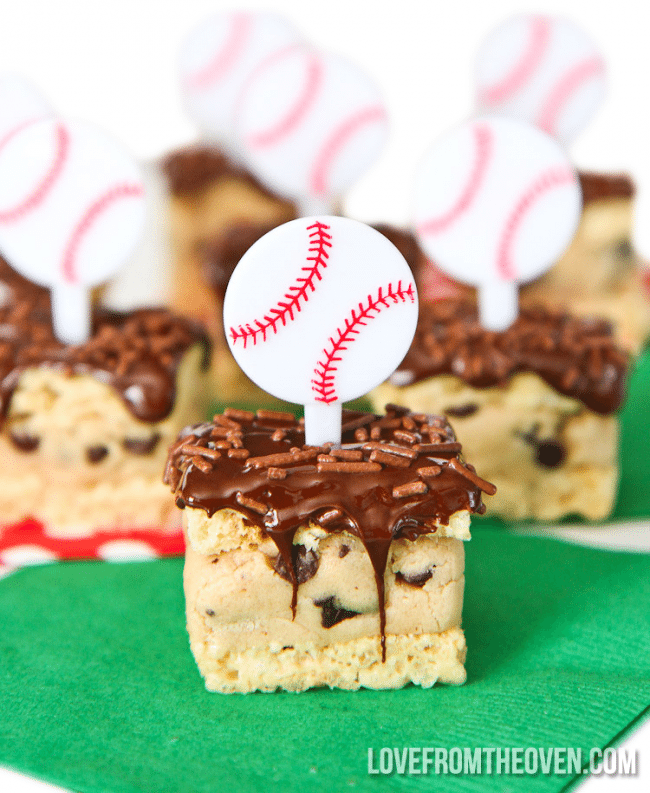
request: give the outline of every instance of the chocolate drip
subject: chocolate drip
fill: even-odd
[[[624,398],[629,357],[616,347],[610,325],[601,320],[574,317],[542,308],[521,308],[519,316],[510,328],[502,332],[487,331],[479,323],[476,307],[465,300],[443,300],[431,305],[421,305],[417,330],[412,346],[396,373],[391,378],[395,384],[408,385],[426,378],[444,374],[456,376],[475,388],[505,385],[515,373],[532,372],[539,376],[558,392],[581,401],[590,409],[603,415],[618,410]]]
[[[203,509],[209,516],[227,507],[238,511],[274,540],[293,587],[292,608],[295,612],[300,573],[296,568],[293,539],[298,528],[314,521],[328,531],[346,531],[360,538],[372,562],[378,592],[382,655],[385,659],[385,622],[384,577],[391,542],[400,536],[414,541],[419,535],[436,533],[437,524],[447,524],[451,515],[462,510],[482,513],[481,491],[494,492],[494,487],[478,477],[472,468],[461,463],[454,433],[444,418],[412,413],[406,409],[389,405],[385,417],[344,410],[342,446],[306,447],[302,424],[289,415],[260,411],[255,415],[229,409],[209,423],[188,428],[170,450],[164,479],[176,494],[177,505]],[[371,440],[359,443],[355,436],[363,428]],[[200,454],[201,448],[212,452],[207,458]],[[400,433],[408,436],[406,441],[400,440]]]
[[[163,309],[144,309],[128,314],[99,310],[94,314],[92,336],[86,343],[75,346],[64,345],[53,334],[49,307],[36,287],[34,292],[26,292],[20,300],[15,300],[0,308],[0,419],[5,419],[13,393],[23,372],[30,368],[45,367],[73,375],[90,374],[113,388],[136,418],[148,422],[159,422],[171,412],[175,399],[175,384],[178,367],[186,351],[194,344],[202,344],[204,351],[203,367],[207,367],[209,356],[209,342],[203,330],[190,321],[173,315]]]

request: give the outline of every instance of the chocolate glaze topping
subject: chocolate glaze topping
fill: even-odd
[[[0,308],[0,420],[5,418],[14,391],[22,373],[29,368],[47,367],[71,374],[90,374],[114,388],[134,416],[143,421],[156,422],[165,418],[172,410],[175,399],[175,384],[177,369],[184,354],[191,345],[203,344],[204,354],[203,366],[208,366],[209,342],[204,331],[189,320],[175,316],[163,309],[143,309],[127,314],[99,310],[94,314],[92,337],[83,345],[69,346],[62,343],[53,335],[49,305],[45,307],[37,292],[36,297],[12,301]]]
[[[303,424],[290,414],[267,411],[250,412],[228,409],[211,422],[186,428],[171,449],[164,477],[175,493],[177,506],[203,509],[210,516],[224,507],[237,510],[274,540],[293,585],[292,607],[295,613],[299,580],[292,540],[298,528],[312,521],[331,531],[347,531],[361,539],[373,565],[379,598],[382,647],[385,654],[384,574],[392,539],[402,537],[414,540],[420,535],[436,533],[436,523],[446,524],[456,511],[484,512],[480,491],[494,494],[496,488],[476,475],[474,468],[461,462],[461,448],[445,418],[413,413],[404,408],[388,405],[385,417],[344,410],[342,446],[305,446]]]
[[[4,259],[0,256],[0,308],[20,302],[25,303],[29,306],[29,310],[37,310],[50,311],[50,291],[38,285],[25,278],[12,268]]]
[[[214,181],[232,175],[239,175],[239,171],[229,159],[215,147],[190,146],[171,153],[162,161],[162,169],[167,179],[172,194],[182,196],[202,191]]]
[[[397,385],[408,385],[426,378],[442,374],[455,375],[474,388],[504,385],[512,375],[521,372],[534,372],[560,393],[579,400],[592,410],[601,414],[611,413],[620,407],[625,394],[628,356],[616,346],[609,323],[601,320],[575,317],[543,308],[521,308],[519,317],[510,328],[502,332],[487,331],[479,324],[477,310],[473,304],[459,300],[447,300],[421,306],[417,330],[410,350],[391,380]]]
[[[171,153],[162,161],[162,169],[167,179],[172,196],[186,197],[207,189],[212,183],[225,178],[233,178],[245,181],[262,193],[279,201],[285,201],[271,191],[250,172],[236,164],[217,148],[209,146],[193,145]]]
[[[636,191],[635,186],[629,175],[623,173],[615,174],[610,174],[587,172],[578,172],[583,196],[583,204],[610,198],[633,198]]]

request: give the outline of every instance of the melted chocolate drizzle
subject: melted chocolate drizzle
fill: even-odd
[[[38,287],[21,283],[22,279],[9,284],[13,290],[8,301],[0,307],[0,421],[5,419],[14,390],[22,373],[31,368],[46,367],[70,374],[90,374],[113,388],[136,418],[151,423],[164,419],[172,410],[175,399],[176,374],[184,353],[194,344],[201,344],[204,350],[203,367],[208,367],[210,345],[205,332],[191,321],[173,315],[165,309],[142,309],[127,314],[98,309],[94,314],[91,338],[84,344],[73,346],[63,344],[53,334],[48,294]],[[5,276],[0,269],[0,280]]]
[[[421,306],[418,325],[412,347],[391,380],[396,384],[406,385],[442,374],[455,375],[474,388],[483,388],[506,384],[510,377],[519,372],[532,372],[539,376],[558,392],[581,401],[590,409],[601,414],[607,414],[619,409],[625,396],[628,356],[616,346],[609,323],[601,320],[575,317],[543,308],[521,308],[518,319],[504,332],[488,331],[479,324],[476,306],[468,301],[445,300]]]
[[[361,539],[373,566],[378,593],[382,654],[385,659],[385,626],[384,575],[391,541],[401,536],[414,541],[419,535],[436,533],[437,524],[448,524],[450,516],[463,509],[482,514],[481,490],[493,495],[495,487],[477,476],[473,468],[462,463],[453,431],[444,418],[412,413],[406,409],[388,405],[385,417],[344,410],[342,446],[305,446],[303,424],[290,415],[265,411],[251,412],[228,409],[211,422],[189,427],[171,448],[164,479],[175,493],[178,506],[203,509],[209,516],[226,507],[238,511],[274,541],[282,559],[282,570],[288,572],[293,586],[292,607],[295,616],[298,586],[304,574],[297,571],[293,542],[297,529],[313,521],[329,531],[346,531]]]

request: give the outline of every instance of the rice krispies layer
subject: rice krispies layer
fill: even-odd
[[[378,595],[372,564],[360,539],[346,532],[329,533],[316,525],[302,526],[293,538],[299,586],[294,619],[291,606],[293,588],[273,540],[245,532],[244,516],[232,510],[222,510],[207,520],[215,523],[208,535],[216,540],[212,548],[225,548],[224,536],[235,538],[236,549],[205,554],[211,543],[201,536],[199,553],[192,539],[196,534],[195,509],[185,509],[184,518],[188,541],[184,574],[188,628],[192,652],[209,689],[226,693],[283,688],[297,692],[315,686],[388,688],[402,686],[410,681],[428,687],[437,681],[464,683],[465,640],[460,629],[464,581],[464,551],[461,539],[424,534],[414,541],[399,539],[392,542],[385,571],[386,659],[382,664]],[[467,526],[468,516],[458,515],[456,526]]]
[[[48,367],[27,369],[21,374],[12,396],[0,435],[0,511],[5,525],[31,517],[44,523],[49,534],[61,537],[81,537],[90,535],[99,529],[136,528],[177,529],[180,523],[169,491],[160,480],[169,447],[181,428],[201,415],[201,391],[205,376],[202,370],[203,346],[195,344],[184,354],[176,375],[176,395],[172,412],[161,421],[147,422],[136,418],[113,388],[90,374],[68,374]]]
[[[438,375],[403,388],[384,382],[369,395],[374,406],[390,401],[408,405],[412,410],[445,413],[453,422],[456,433],[466,455],[483,475],[497,486],[497,493],[487,501],[488,514],[498,515],[511,520],[527,518],[554,520],[574,513],[595,521],[606,518],[613,508],[618,480],[618,421],[615,415],[600,415],[590,410],[580,401],[560,394],[534,373],[521,373],[511,377],[506,385],[475,389],[454,375]]]

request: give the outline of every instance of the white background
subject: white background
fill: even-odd
[[[528,2],[521,0],[456,0],[452,3],[433,0],[329,0],[320,4],[311,0],[280,0],[242,4],[203,0],[0,0],[0,68],[20,72],[39,84],[62,114],[90,119],[118,136],[138,157],[151,158],[194,138],[195,128],[182,109],[176,76],[176,59],[180,42],[195,23],[219,8],[272,8],[288,15],[314,43],[353,58],[369,72],[383,88],[392,120],[392,139],[382,158],[349,195],[347,210],[360,220],[407,221],[413,175],[423,152],[439,133],[470,114],[473,102],[473,61],[479,42],[494,25],[510,14],[524,10],[567,14],[583,27],[600,47],[609,68],[609,96],[588,128],[577,139],[572,149],[577,165],[587,169],[630,169],[642,182],[650,178],[650,159],[646,142],[650,136],[647,77],[650,72],[647,7],[643,0]]]
[[[38,84],[61,114],[91,120],[117,136],[140,158],[151,159],[195,138],[195,127],[183,113],[176,77],[176,57],[181,40],[197,21],[218,9],[245,8],[271,9],[287,14],[313,43],[354,59],[372,74],[383,89],[392,120],[392,139],[380,161],[347,196],[346,211],[359,220],[403,222],[409,221],[411,187],[419,159],[438,134],[471,114],[473,99],[473,58],[484,35],[505,16],[522,11],[561,13],[571,17],[593,37],[606,58],[609,76],[609,96],[589,126],[575,141],[572,151],[576,164],[583,169],[631,171],[644,192],[650,189],[650,124],[648,78],[650,71],[650,8],[641,0],[567,0],[533,3],[522,0],[456,0],[452,3],[427,0],[278,0],[274,2],[226,3],[209,0],[0,0],[0,70],[21,73]],[[633,793],[650,788],[648,768],[640,779],[590,780],[584,791]],[[42,786],[0,770],[0,788],[4,791],[42,790]],[[640,768],[650,764],[650,730],[648,726],[625,746],[645,749]]]

